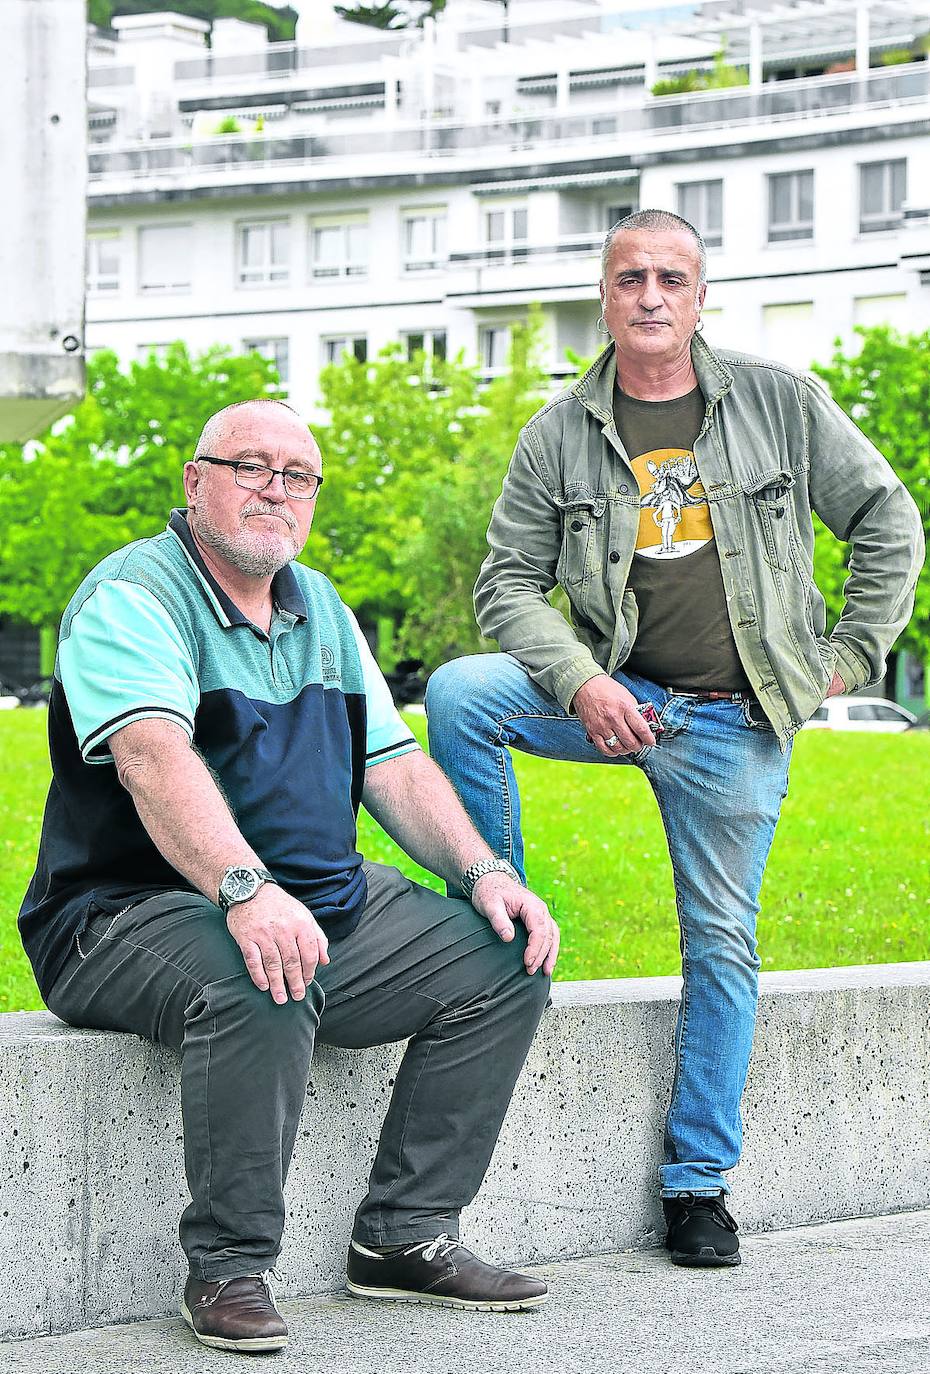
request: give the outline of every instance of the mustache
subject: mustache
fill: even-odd
[[[241,514],[242,518],[252,515],[262,515],[276,517],[285,521],[292,532],[297,534],[297,522],[291,513],[286,507],[274,505],[270,503],[256,502],[249,504],[242,509]]]

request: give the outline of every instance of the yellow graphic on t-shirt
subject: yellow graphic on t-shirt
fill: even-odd
[[[713,535],[706,496],[692,452],[678,448],[653,450],[638,457],[631,463],[641,492],[641,511],[635,552],[642,557],[667,560],[687,556],[711,540]]]

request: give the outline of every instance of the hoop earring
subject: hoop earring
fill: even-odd
[[[606,324],[603,314],[598,317],[596,324],[597,332],[608,337],[610,335],[610,331]]]
[[[695,333],[699,334],[703,332],[704,324],[703,318],[699,317],[698,321],[695,327]]]

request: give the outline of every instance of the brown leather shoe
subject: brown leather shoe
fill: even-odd
[[[548,1286],[541,1280],[484,1262],[445,1233],[433,1239],[420,1241],[388,1254],[376,1252],[352,1239],[348,1257],[346,1286],[352,1296],[387,1300],[437,1304],[446,1307],[499,1312],[536,1308],[547,1300]]]
[[[181,1314],[200,1342],[209,1347],[246,1352],[260,1352],[281,1349],[287,1344],[288,1329],[277,1308],[271,1284],[271,1270],[264,1273],[207,1283],[189,1277],[185,1287],[181,1308]]]

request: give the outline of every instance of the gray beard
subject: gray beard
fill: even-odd
[[[196,513],[194,529],[198,537],[219,554],[230,564],[248,576],[263,577],[273,576],[291,561],[299,551],[294,540],[291,552],[258,536],[245,534],[242,539],[236,539],[216,527],[208,516],[201,510]]]

